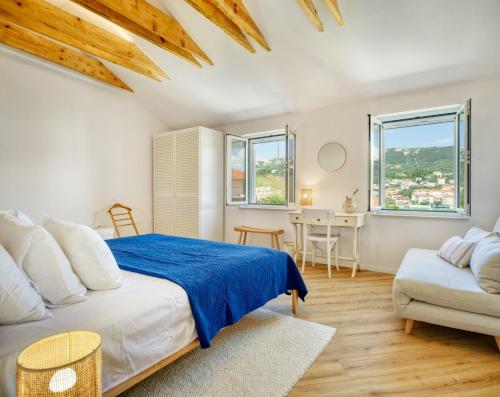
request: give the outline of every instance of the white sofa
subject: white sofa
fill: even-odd
[[[396,314],[401,317],[407,319],[406,332],[411,333],[415,320],[460,329],[491,335],[495,337],[497,345],[500,351],[500,294],[493,294],[485,292],[477,283],[469,268],[462,269],[454,266],[437,256],[438,251],[425,249],[410,249],[406,254],[396,275],[393,286],[393,301]]]

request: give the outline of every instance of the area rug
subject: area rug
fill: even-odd
[[[211,349],[195,349],[168,366],[149,377],[122,395],[129,397],[218,397],[224,396],[237,397],[276,397],[286,396],[318,356],[326,347],[334,336],[336,329],[330,327],[302,320],[263,309],[260,309],[248,315],[233,326],[226,328],[213,340]]]

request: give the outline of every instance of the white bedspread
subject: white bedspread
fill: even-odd
[[[119,289],[104,291],[88,291],[88,301],[51,310],[54,316],[50,319],[22,324],[0,326],[0,396],[15,396],[15,372],[17,356],[22,349],[42,337],[66,330],[79,329],[91,330],[100,334],[103,340],[103,391],[107,390],[156,363],[166,356],[179,350],[197,337],[194,321],[186,292],[179,286],[169,281],[123,271],[123,284]]]

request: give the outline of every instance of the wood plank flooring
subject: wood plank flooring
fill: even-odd
[[[337,335],[290,393],[290,397],[306,396],[311,397],[321,396],[338,397],[386,396],[421,397],[430,396],[463,397],[482,396],[500,397],[500,356],[493,337],[417,322],[412,335],[404,334],[404,321],[394,315],[392,309],[392,287],[393,275],[364,271],[359,272],[355,279],[351,279],[349,269],[343,267],[339,272],[334,271],[332,280],[328,279],[326,267],[318,265],[314,269],[308,264],[304,277],[310,291],[305,303],[299,302],[299,318],[328,325],[337,328]],[[290,315],[290,297],[283,296],[268,303],[265,308]]]

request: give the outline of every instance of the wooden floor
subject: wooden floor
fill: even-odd
[[[325,266],[312,267],[308,265],[304,276],[309,292],[305,303],[299,302],[299,318],[328,325],[337,328],[337,335],[291,392],[290,397],[304,396],[308,397],[325,396],[337,397],[344,396],[356,397],[367,396],[458,396],[462,397],[475,396],[500,397],[500,355],[492,337],[417,322],[412,336],[404,333],[404,321],[393,315],[391,294],[393,275],[364,271],[359,272],[355,279],[351,279],[348,268],[341,268],[340,272],[334,271],[333,280],[328,280]],[[290,298],[283,296],[267,304],[266,308],[286,314],[290,314]]]

